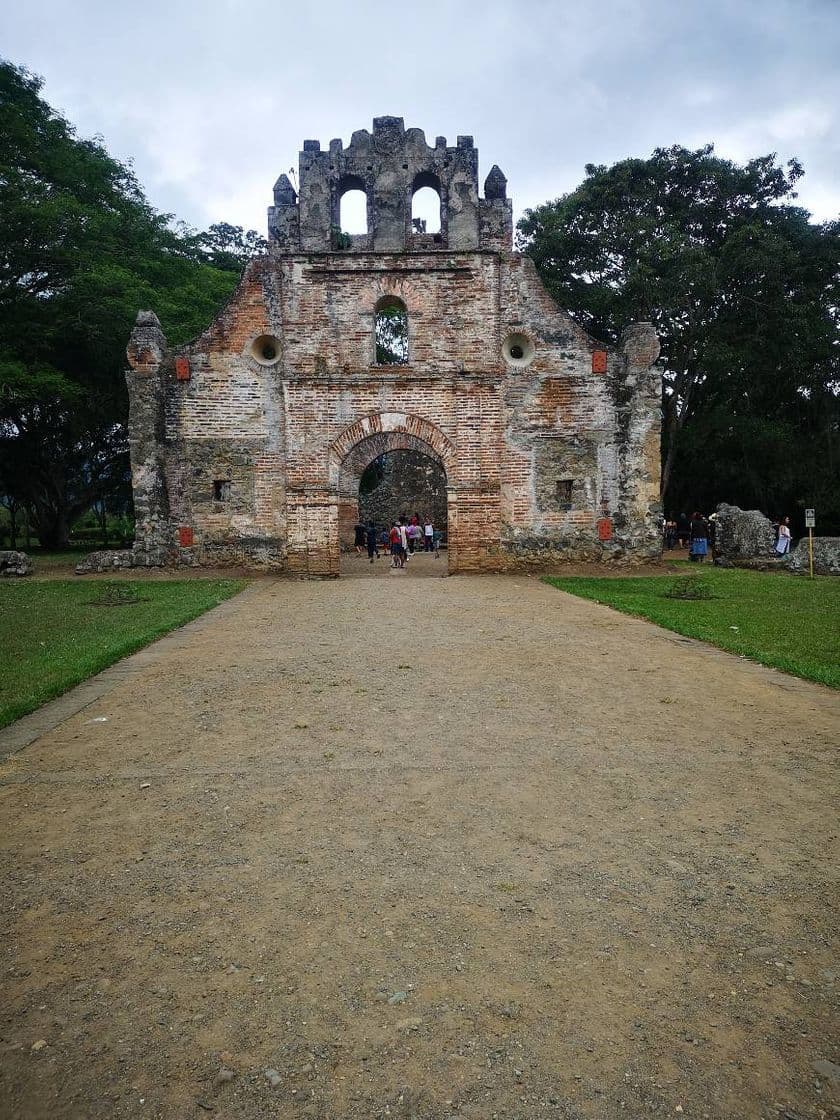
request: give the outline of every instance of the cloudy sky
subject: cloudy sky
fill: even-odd
[[[694,148],[712,140],[720,154],[740,161],[775,150],[783,161],[795,155],[806,165],[799,200],[820,220],[838,216],[840,206],[840,0],[423,0],[419,3],[323,0],[318,3],[254,0],[30,0],[5,4],[0,15],[0,55],[45,77],[44,96],[87,136],[100,134],[113,155],[131,160],[152,203],[199,228],[219,219],[263,230],[274,178],[294,165],[304,138],[344,139],[379,115],[396,115],[423,129],[431,143],[436,135],[473,134],[480,153],[482,179],[494,162],[504,169],[517,212],[576,187],[587,162],[607,164],[676,143]]]

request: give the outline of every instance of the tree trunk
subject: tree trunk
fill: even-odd
[[[696,369],[690,362],[682,372],[676,376],[672,386],[672,394],[670,398],[663,398],[663,410],[666,416],[665,429],[667,447],[661,475],[660,497],[663,503],[670,483],[677,447],[679,434],[685,421],[696,376]]]
[[[61,550],[69,547],[69,522],[66,511],[62,509],[57,510],[53,509],[49,510],[39,509],[36,513],[36,530],[42,549],[49,550]]]
[[[679,429],[679,421],[675,407],[672,407],[666,415],[665,433],[666,439],[666,453],[662,468],[661,477],[660,495],[664,508],[664,503],[670,482],[677,446],[677,440]]]

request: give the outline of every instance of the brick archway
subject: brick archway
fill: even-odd
[[[399,412],[379,412],[366,415],[344,429],[329,446],[329,484],[332,489],[337,488],[342,465],[357,447],[364,441],[379,437],[390,444],[381,451],[376,452],[368,462],[386,450],[409,449],[418,449],[417,443],[425,445],[423,450],[439,460],[449,476],[455,460],[455,448],[449,439],[437,425],[417,415]],[[403,438],[408,442],[398,442]]]
[[[332,443],[329,450],[329,487],[335,498],[338,538],[346,543],[353,540],[353,526],[358,519],[359,485],[363,471],[379,456],[396,450],[411,450],[429,457],[441,467],[447,479],[447,514],[449,533],[448,553],[450,571],[457,570],[458,543],[457,526],[457,492],[453,485],[453,470],[455,463],[455,450],[451,442],[437,426],[421,417],[403,413],[372,413],[349,425]]]

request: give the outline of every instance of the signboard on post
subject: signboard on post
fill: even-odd
[[[809,544],[809,575],[812,579],[814,574],[813,565],[813,529],[815,526],[815,510],[812,508],[805,508],[805,525],[808,530]]]

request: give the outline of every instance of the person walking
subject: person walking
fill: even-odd
[[[399,567],[404,568],[408,558],[408,540],[409,542],[407,527],[403,518],[398,526],[398,530],[401,550]]]
[[[394,522],[391,529],[389,537],[390,545],[390,549],[392,557],[392,566],[395,568],[400,567],[401,541],[398,524]]]
[[[355,541],[354,546],[357,554],[362,556],[366,542],[366,527],[360,519],[354,527]]]
[[[784,517],[779,523],[778,530],[778,538],[775,547],[775,551],[779,556],[786,555],[789,551],[791,543],[791,535],[788,517]]]
[[[374,521],[372,519],[368,524],[366,532],[366,541],[367,551],[370,563],[374,564],[374,558],[379,558],[379,552],[377,540],[377,532]]]

